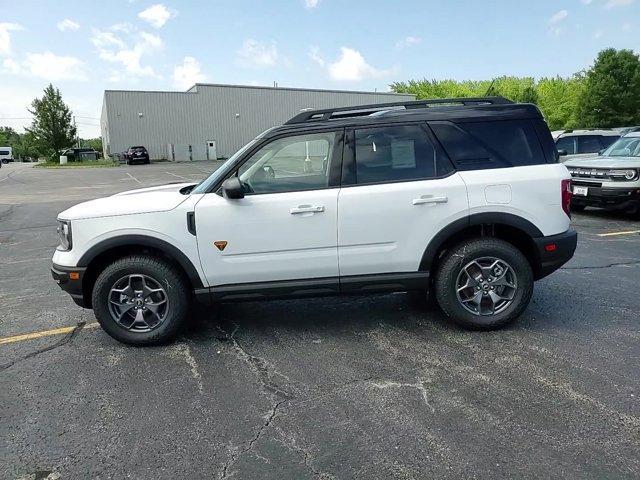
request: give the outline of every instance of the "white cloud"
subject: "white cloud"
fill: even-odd
[[[568,11],[566,10],[560,10],[551,16],[548,22],[550,25],[556,24],[564,20],[568,17]]]
[[[161,4],[155,4],[150,7],[142,11],[138,15],[138,17],[152,25],[154,28],[158,29],[164,26],[169,19],[175,17],[175,12],[168,9],[165,5]]]
[[[389,74],[390,70],[380,70],[375,68],[367,63],[359,51],[345,47],[341,47],[341,54],[338,60],[334,63],[329,64],[329,73],[332,79],[342,81],[359,81],[366,78],[378,78]]]
[[[186,90],[196,83],[206,81],[206,76],[201,71],[201,65],[194,57],[186,56],[183,61],[183,63],[175,66],[172,78],[172,82],[174,87],[181,90]]]
[[[422,38],[421,37],[413,36],[408,36],[396,42],[396,48],[400,48],[400,49],[409,47],[417,45],[421,43],[422,42]]]
[[[603,37],[604,36],[604,32],[602,29],[598,29],[595,33],[594,31],[593,38],[595,39],[599,39]]]
[[[634,0],[608,0],[604,7],[606,9],[612,9],[614,8],[627,6],[632,4],[636,1]]]
[[[581,0],[581,4],[582,3],[586,5],[590,5],[593,1],[594,0]]]
[[[143,56],[148,55],[162,49],[164,45],[162,40],[159,36],[143,31],[136,34],[133,38],[133,46],[131,47],[121,38],[116,35],[111,31],[103,31],[94,29],[91,40],[98,51],[100,58],[108,62],[122,65],[127,74],[140,77],[159,77],[151,66],[147,65],[142,66],[142,60]],[[118,77],[112,73],[110,80]]]
[[[621,27],[622,31],[627,31],[631,30],[632,26],[630,22],[624,22]]]
[[[278,51],[275,43],[267,43],[259,42],[253,39],[246,39],[242,46],[237,52],[237,60],[240,65],[252,68],[260,68],[271,67],[275,65],[278,59]]]
[[[24,61],[18,62],[12,59],[5,59],[3,62],[3,71],[7,73],[38,77],[50,81],[68,80],[83,81],[87,81],[87,76],[84,63],[76,57],[70,56],[60,56],[48,51],[41,53],[27,53]]]
[[[311,48],[310,46],[309,54],[308,54],[312,61],[322,67],[324,67],[325,63],[324,59],[321,55],[319,48],[316,46],[312,46]]]
[[[321,0],[304,0],[305,6],[308,9],[313,9],[317,7],[320,1]]]
[[[548,23],[550,27],[550,32],[554,35],[558,36],[562,33],[563,29],[561,25],[568,16],[569,14],[567,10],[560,10],[554,14],[549,18]]]
[[[77,31],[80,27],[80,25],[76,22],[68,18],[65,18],[65,19],[57,23],[57,29],[63,32],[66,31]]]
[[[6,56],[11,54],[11,36],[10,32],[24,30],[24,29],[21,25],[14,23],[0,23],[0,55]]]

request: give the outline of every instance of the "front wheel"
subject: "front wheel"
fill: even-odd
[[[515,320],[528,306],[533,292],[533,273],[529,262],[519,250],[507,242],[493,238],[482,238],[463,242],[452,249],[445,257],[436,275],[435,286],[437,300],[443,311],[455,322],[465,327],[484,329],[499,328]]]
[[[188,283],[180,271],[162,259],[146,255],[132,255],[120,259],[107,266],[97,278],[92,294],[92,303],[95,315],[104,330],[115,339],[121,342],[134,345],[149,345],[167,342],[175,337],[186,320],[190,301],[190,291]]]

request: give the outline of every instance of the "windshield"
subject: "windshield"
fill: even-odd
[[[224,164],[214,171],[211,175],[200,182],[190,193],[206,193],[212,185],[218,182],[229,170],[239,157],[240,157],[256,143],[259,138],[256,138],[244,146],[228,159]]]
[[[617,157],[617,156],[628,157],[640,157],[640,136],[635,136],[631,137],[627,136],[619,139],[603,152],[603,155]]]

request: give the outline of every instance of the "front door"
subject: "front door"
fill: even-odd
[[[339,187],[330,183],[330,172],[333,162],[341,162],[341,133],[325,132],[279,138],[268,142],[248,157],[235,174],[239,176],[245,190],[245,197],[240,199],[225,199],[220,192],[205,194],[195,208],[198,247],[202,266],[210,286],[216,286],[305,279],[338,278],[337,245],[337,202]]]

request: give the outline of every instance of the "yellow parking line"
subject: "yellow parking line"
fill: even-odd
[[[598,234],[599,237],[617,236],[622,235],[626,235],[639,234],[640,230],[634,230],[630,231],[612,232],[610,233]]]
[[[71,326],[67,327],[63,327],[55,329],[48,330],[18,335],[6,337],[0,337],[0,345],[36,339],[44,337],[57,335],[66,334],[74,330],[78,326]],[[92,328],[99,326],[98,322],[93,322],[84,326],[83,329]]]

